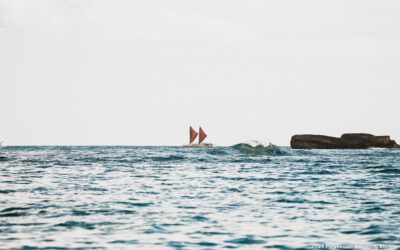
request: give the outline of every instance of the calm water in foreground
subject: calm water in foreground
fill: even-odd
[[[241,154],[229,147],[219,147],[211,149],[194,149],[179,147],[9,147],[0,150],[0,248],[68,248],[167,249],[175,248],[192,249],[241,248],[255,249],[267,247],[279,249],[288,248],[339,247],[357,248],[400,247],[400,150],[293,150],[283,147],[284,155],[249,156]]]

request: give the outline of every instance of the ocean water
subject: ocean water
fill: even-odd
[[[39,248],[130,249],[205,249],[236,248],[244,249],[337,248],[357,249],[400,248],[400,150],[292,150],[286,147],[279,152],[274,151],[266,155],[247,155],[229,147],[219,147],[206,149],[175,147],[7,147],[0,150],[0,249],[18,248],[33,249]]]

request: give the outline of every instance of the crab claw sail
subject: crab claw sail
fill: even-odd
[[[190,144],[195,140],[198,134],[190,125]]]
[[[204,141],[204,140],[207,136],[204,131],[203,131],[201,127],[199,129],[199,144]]]

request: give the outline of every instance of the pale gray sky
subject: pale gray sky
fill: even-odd
[[[91,145],[95,144],[130,145],[180,145],[188,142],[188,125],[202,125],[208,136],[207,141],[222,145],[229,145],[252,139],[268,141],[280,145],[289,145],[291,135],[299,133],[315,133],[337,136],[345,132],[367,132],[377,134],[387,134],[400,141],[399,93],[400,89],[400,1],[342,0],[310,0],[242,1],[230,0],[176,1],[154,0],[145,1],[65,0],[0,0],[0,141],[4,140],[10,145]]]

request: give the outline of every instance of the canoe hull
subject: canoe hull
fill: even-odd
[[[187,144],[182,146],[185,147],[193,147],[208,148],[213,147],[213,144],[209,143],[202,143],[200,144]]]

